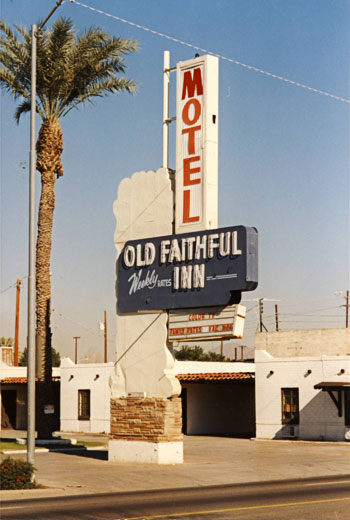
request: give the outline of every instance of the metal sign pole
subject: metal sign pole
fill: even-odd
[[[169,92],[170,72],[169,70],[170,66],[170,55],[169,51],[164,51],[163,64],[163,152],[162,167],[168,169],[168,159],[169,137]]]

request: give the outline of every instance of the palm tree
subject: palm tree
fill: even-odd
[[[41,195],[39,207],[36,253],[36,333],[38,376],[40,380],[47,383],[51,382],[51,331],[50,326],[51,304],[50,263],[53,219],[55,203],[55,181],[64,174],[61,159],[63,143],[60,121],[73,109],[82,103],[92,102],[94,98],[125,91],[131,93],[135,91],[136,83],[124,77],[120,77],[120,73],[124,73],[126,66],[124,55],[136,50],[137,46],[136,41],[112,37],[97,27],[93,27],[78,35],[74,29],[71,19],[59,18],[50,30],[41,31],[37,37],[37,112],[42,120],[37,142],[37,160],[36,167],[41,175]],[[30,111],[31,65],[31,36],[27,29],[15,25],[16,33],[4,22],[0,20],[0,87],[11,95],[19,102],[14,117],[19,122],[21,115]]]
[[[0,337],[0,347],[12,347],[14,344],[14,339],[12,338]]]

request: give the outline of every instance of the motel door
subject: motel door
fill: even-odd
[[[17,390],[2,390],[1,409],[1,429],[16,429],[16,408]]]

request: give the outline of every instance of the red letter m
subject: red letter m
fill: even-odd
[[[197,92],[197,96],[202,95],[203,93],[203,85],[202,80],[201,69],[202,68],[198,67],[193,70],[193,77],[192,75],[192,71],[190,70],[185,71],[184,75],[182,95],[182,101],[186,96],[186,90],[187,92],[187,97],[192,98],[195,94],[195,89]]]

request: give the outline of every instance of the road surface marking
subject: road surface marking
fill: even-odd
[[[1,509],[2,511],[6,509],[15,509],[24,508],[28,507],[24,505],[22,506],[1,506]]]
[[[341,481],[331,481],[315,483],[309,483],[303,484],[306,486],[311,486],[328,485],[334,485],[347,483],[350,484],[350,480],[345,480]]]
[[[274,504],[255,506],[249,506],[234,508],[230,508],[211,510],[180,513],[172,513],[159,515],[131,517],[126,518],[125,520],[149,520],[161,518],[176,517],[183,517],[197,515],[202,515],[209,514],[252,510],[274,508],[297,506],[302,505],[306,505],[326,503],[331,503],[343,501],[350,500],[350,497],[343,497],[345,498],[333,499],[329,499],[310,501],[295,502],[278,504]]]

